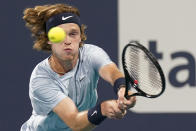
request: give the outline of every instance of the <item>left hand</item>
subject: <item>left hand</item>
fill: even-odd
[[[118,104],[116,100],[108,100],[101,103],[101,111],[102,115],[107,117],[111,119],[122,119],[126,114],[126,110],[124,111],[120,109],[119,110]]]
[[[136,102],[136,98],[137,97],[133,96],[128,99],[125,98],[125,89],[126,91],[125,87],[121,87],[118,92],[118,98],[117,102],[120,109],[124,111],[131,108],[135,106]],[[130,91],[128,91],[128,95],[134,94]]]

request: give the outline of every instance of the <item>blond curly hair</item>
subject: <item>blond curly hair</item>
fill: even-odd
[[[24,14],[23,19],[24,19],[26,23],[26,27],[30,29],[32,33],[32,35],[35,39],[34,43],[33,48],[37,50],[50,51],[51,51],[51,46],[52,45],[48,44],[48,38],[47,34],[45,30],[45,24],[48,19],[53,16],[57,14],[64,13],[72,13],[78,16],[80,16],[80,13],[78,9],[72,6],[65,4],[55,4],[51,5],[48,5],[36,6],[33,8],[27,8],[24,10]],[[85,32],[86,27],[83,23],[81,26],[81,39],[80,48],[83,44],[83,43],[87,38]]]

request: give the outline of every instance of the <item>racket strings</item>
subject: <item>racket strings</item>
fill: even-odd
[[[159,94],[162,90],[162,84],[160,75],[158,70],[154,64],[152,62],[142,50],[134,46],[130,46],[126,51],[125,56],[125,62],[127,70],[128,71],[130,76],[131,76],[135,79],[138,80],[138,88],[144,92],[150,95],[155,95]]]
[[[135,49],[131,48],[130,51],[131,53],[132,51],[130,58],[128,59],[130,63],[132,66],[128,66],[129,70],[128,70],[131,75],[132,73],[133,78],[137,80],[139,79],[138,76],[138,72],[133,71],[136,70],[138,70],[139,59],[138,55],[139,56],[138,52],[139,53],[137,49]],[[134,57],[135,60],[134,61],[132,60]]]

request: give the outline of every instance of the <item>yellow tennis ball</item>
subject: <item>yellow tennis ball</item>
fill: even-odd
[[[54,27],[50,29],[48,33],[48,37],[50,42],[55,43],[59,43],[63,41],[65,39],[66,35],[65,31],[61,28],[59,27]]]

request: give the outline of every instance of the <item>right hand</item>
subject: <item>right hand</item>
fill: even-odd
[[[126,112],[126,110],[123,110],[119,109],[119,104],[118,106],[117,100],[107,100],[109,101],[105,101],[101,103],[101,109],[102,115],[107,117],[111,119],[121,119],[125,116]]]
[[[123,96],[125,96],[125,93],[126,89],[124,88],[120,88],[120,90],[118,92],[118,98],[117,102],[119,105],[119,109],[123,110],[127,110],[135,106],[136,102],[136,96],[133,96],[128,99],[127,99]],[[132,95],[133,93],[130,91],[128,91],[128,95]]]

